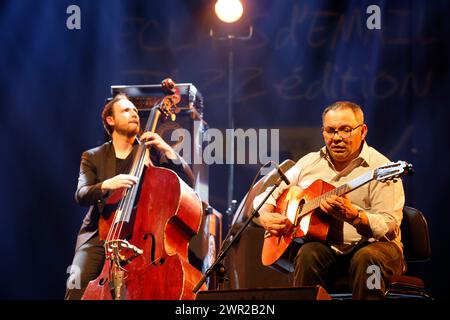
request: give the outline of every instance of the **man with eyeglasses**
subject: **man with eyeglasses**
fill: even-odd
[[[405,199],[401,181],[384,183],[372,181],[344,196],[331,196],[321,201],[320,209],[332,217],[329,232],[325,243],[310,241],[301,245],[294,260],[294,286],[311,286],[320,285],[331,292],[335,287],[335,281],[345,275],[349,276],[349,283],[353,299],[381,299],[384,295],[384,279],[389,276],[402,274],[406,269],[400,235],[400,224],[402,220],[402,211]],[[360,176],[370,170],[391,162],[385,156],[367,144],[365,140],[368,130],[362,110],[357,104],[346,101],[338,101],[329,106],[323,111],[322,118],[323,126],[322,130],[325,146],[317,152],[310,153],[303,157],[286,174],[292,185],[288,186],[283,182],[266,202],[260,211],[259,223],[271,234],[280,235],[291,223],[284,215],[274,212],[277,198],[290,186],[297,185],[304,189],[319,178],[337,187]],[[265,192],[253,200],[255,208],[264,198]]]

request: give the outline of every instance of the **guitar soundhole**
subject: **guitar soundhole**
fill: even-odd
[[[297,208],[296,216],[296,220],[295,220],[294,224],[296,227],[299,223],[302,217],[299,216],[305,213],[302,213],[303,208],[305,203],[305,199],[301,199]]]
[[[298,209],[298,213],[300,213],[301,215],[303,207],[305,203],[305,201],[306,200],[302,199],[301,200],[299,203]]]
[[[99,285],[101,286],[105,285],[106,281],[106,279],[105,278],[101,278],[99,281]]]

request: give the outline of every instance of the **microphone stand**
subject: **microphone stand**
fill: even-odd
[[[266,201],[272,194],[274,191],[280,184],[283,179],[281,176],[275,183],[269,192],[264,199],[256,209],[253,209],[252,213],[240,229],[236,233],[231,239],[231,241],[228,241],[219,253],[213,264],[209,267],[201,279],[193,289],[193,293],[197,293],[200,288],[206,281],[206,280],[216,268],[222,269],[222,274],[224,266],[221,261],[229,250],[233,245],[252,220],[254,218],[259,216],[259,211]]]

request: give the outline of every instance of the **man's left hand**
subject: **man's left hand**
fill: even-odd
[[[326,213],[331,215],[337,219],[345,222],[352,223],[354,219],[358,216],[358,212],[352,205],[350,201],[346,195],[340,196],[333,195],[328,197],[320,202],[320,209]]]
[[[143,133],[140,138],[145,144],[148,147],[152,146],[154,147],[161,152],[164,153],[167,158],[173,160],[177,158],[177,156],[175,152],[172,147],[165,142],[157,133],[153,133],[148,131],[148,132]]]

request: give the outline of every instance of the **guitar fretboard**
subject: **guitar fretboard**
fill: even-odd
[[[305,203],[299,215],[299,218],[318,208],[319,208],[321,201],[326,198],[333,195],[341,196],[354,190],[369,182],[373,179],[373,170],[371,170],[361,176],[346,183],[334,189],[324,193],[316,198],[312,199]]]

